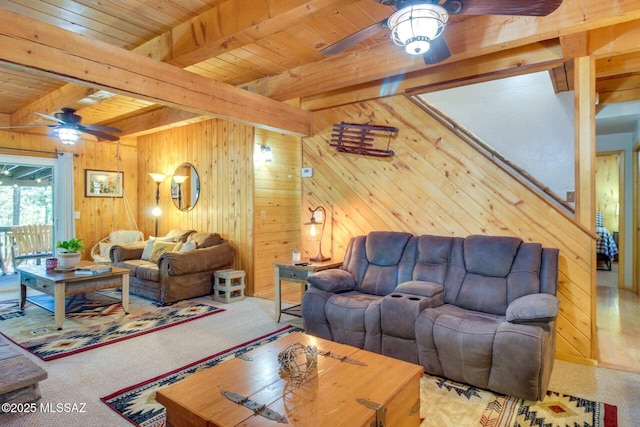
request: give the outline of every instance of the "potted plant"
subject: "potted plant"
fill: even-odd
[[[81,252],[85,249],[81,239],[74,237],[69,240],[63,241],[58,241],[56,246],[58,249],[57,254],[59,268],[69,269],[75,267],[80,262],[81,256]]]

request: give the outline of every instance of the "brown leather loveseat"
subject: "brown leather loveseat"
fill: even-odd
[[[520,238],[491,236],[446,237],[393,232],[374,232],[351,239],[341,268],[318,272],[308,277],[309,288],[302,299],[302,315],[307,333],[422,365],[425,372],[501,393],[531,400],[541,400],[546,393],[555,355],[556,321],[559,305],[556,297],[558,274],[558,250],[524,242]]]
[[[130,292],[166,304],[186,299],[212,294],[214,271],[232,267],[236,250],[216,233],[201,233],[191,230],[171,230],[167,236],[148,241],[122,245],[114,245],[109,252],[112,265],[130,270]],[[173,244],[181,246],[188,250],[183,250]]]

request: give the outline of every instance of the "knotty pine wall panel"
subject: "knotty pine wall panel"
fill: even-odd
[[[558,295],[561,301],[558,323],[557,356],[568,360],[589,361],[596,358],[592,333],[593,315],[591,302],[595,271],[592,261],[595,249],[593,236],[570,217],[549,204],[538,195],[503,171],[426,113],[408,98],[398,96],[314,112],[314,135],[303,139],[303,167],[313,167],[313,177],[302,180],[301,212],[318,205],[325,205],[332,224],[323,241],[323,253],[335,259],[342,258],[349,240],[353,236],[375,230],[409,231],[415,234],[432,234],[464,237],[471,234],[510,235],[560,249]],[[333,124],[340,121],[394,126],[400,129],[399,135],[390,144],[396,156],[386,159],[339,153],[329,144]],[[306,255],[317,251],[317,246],[303,240],[303,250]]]
[[[72,146],[64,146],[56,139],[39,135],[19,134],[0,131],[0,146],[29,150],[70,152],[80,155],[73,158],[74,170],[74,207],[81,217],[75,221],[77,237],[82,239],[86,249],[82,258],[91,260],[90,252],[95,243],[107,236],[113,229],[135,229],[138,215],[138,186],[137,151],[135,139],[123,139],[118,143],[85,139]],[[121,170],[124,174],[124,184],[125,198],[107,198],[85,197],[85,169],[116,171]],[[51,158],[56,156],[26,151],[0,149],[0,154],[7,155],[45,157]],[[127,202],[132,214],[128,215]]]
[[[233,268],[246,270],[247,295],[252,293],[253,277],[252,249],[253,173],[253,152],[254,128],[222,120],[214,119],[138,137],[139,201],[141,208],[141,223],[146,235],[154,234],[155,221],[150,213],[155,204],[155,184],[147,174],[151,172],[165,173],[167,177],[160,185],[160,206],[164,214],[159,218],[158,235],[164,235],[171,229],[192,229],[204,232],[217,232],[234,246],[237,254]],[[200,180],[200,196],[194,208],[188,212],[179,211],[172,202],[170,190],[171,177],[178,166],[185,162],[194,165]]]
[[[301,186],[300,170],[301,166],[301,143],[299,138],[264,130],[256,129],[255,148],[255,210],[253,214],[254,226],[254,238],[255,292],[256,296],[272,297],[274,290],[274,274],[273,263],[291,260],[292,251],[301,249],[301,221],[308,219],[300,214]],[[269,163],[261,162],[261,145],[269,146],[273,154],[273,161]]]

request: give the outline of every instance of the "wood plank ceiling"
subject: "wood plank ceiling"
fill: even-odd
[[[290,0],[268,1],[242,0],[49,0],[0,0],[0,7],[6,12],[2,20],[18,27],[11,33],[0,31],[0,126],[50,125],[33,112],[52,114],[64,107],[76,108],[86,124],[101,124],[121,127],[128,136],[147,133],[156,129],[198,119],[203,113],[202,109],[189,109],[185,99],[183,108],[175,99],[159,100],[155,97],[131,95],[132,91],[104,90],[109,86],[99,78],[90,83],[73,73],[74,65],[51,67],[46,63],[26,66],[22,59],[26,47],[15,41],[18,33],[27,40],[56,44],[73,53],[78,43],[94,43],[97,51],[116,57],[119,50],[107,50],[101,42],[123,50],[129,50],[226,85],[242,88],[277,101],[299,100],[303,109],[312,110],[401,92],[420,93],[532,71],[548,70],[557,91],[572,90],[571,58],[588,54],[596,56],[597,89],[601,104],[640,100],[640,0],[616,0],[609,2],[590,0],[565,0],[558,10],[546,17],[480,16],[453,16],[444,34],[454,55],[442,64],[426,66],[420,58],[412,57],[389,41],[387,29],[336,56],[327,58],[318,53],[320,49],[389,16],[395,9],[372,0]],[[151,65],[148,76],[166,73],[168,69]],[[48,25],[60,28],[65,32],[39,31]],[[43,34],[55,34],[55,40],[41,40]],[[389,81],[396,81],[391,90],[385,83]],[[20,21],[14,13],[29,19]],[[112,71],[105,65],[103,75]],[[29,128],[14,131],[34,132]],[[239,121],[252,121],[240,116]]]

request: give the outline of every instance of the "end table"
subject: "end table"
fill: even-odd
[[[296,305],[282,311],[281,302],[281,282],[284,281],[298,283],[304,286],[304,290],[306,290],[307,277],[312,274],[318,271],[340,267],[343,261],[330,261],[321,262],[311,262],[306,265],[297,265],[292,261],[278,263],[274,263],[275,311],[275,319],[277,324],[280,320],[281,312],[300,317],[300,305]]]

